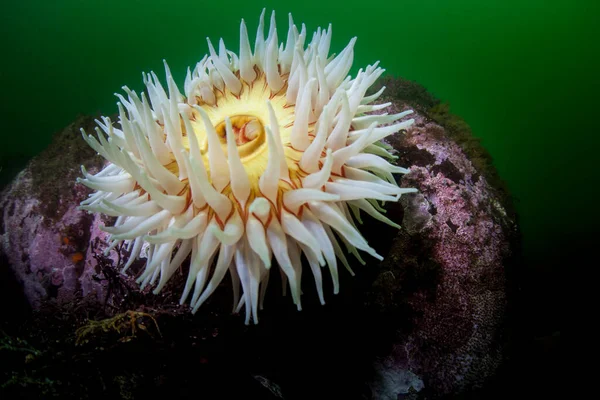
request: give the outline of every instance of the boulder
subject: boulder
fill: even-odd
[[[297,312],[289,297],[282,297],[278,276],[273,276],[258,326],[244,326],[243,317],[232,313],[232,294],[228,277],[195,316],[178,302],[187,271],[180,271],[159,296],[139,289],[134,279],[143,269],[143,259],[133,264],[126,275],[119,273],[129,254],[122,246],[106,251],[106,237],[98,226],[113,223],[109,218],[87,214],[76,207],[90,192],[75,182],[82,164],[93,173],[104,163],[81,139],[79,127],[92,131],[92,117],[80,117],[56,136],[52,145],[34,160],[0,193],[0,260],[4,284],[2,302],[21,300],[28,305],[3,323],[5,343],[26,343],[30,355],[16,358],[12,346],[0,346],[0,354],[11,360],[8,369],[0,370],[1,387],[10,394],[23,393],[23,382],[30,382],[26,393],[35,397],[87,398],[159,396],[194,397],[198,395],[228,397],[252,394],[259,398],[350,398],[371,399],[428,398],[465,394],[483,385],[495,374],[505,355],[506,270],[513,261],[519,237],[515,214],[511,207],[510,198],[492,166],[490,158],[473,137],[467,125],[419,86],[409,81],[388,78],[385,101],[393,103],[384,112],[392,113],[414,108],[415,125],[387,140],[402,167],[410,167],[410,173],[397,179],[402,187],[416,187],[420,192],[403,196],[398,204],[386,204],[387,216],[403,226],[399,231],[365,217],[362,232],[384,259],[382,263],[369,258],[366,266],[354,263],[354,278],[342,270],[340,295],[326,294],[326,306],[319,305],[312,282],[303,282],[303,311]],[[325,278],[325,288],[331,287],[331,281]]]
[[[82,297],[103,297],[104,288],[93,279],[95,263],[90,257],[90,244],[103,236],[95,227],[100,219],[77,210],[78,203],[85,198],[89,192],[87,188],[72,183],[79,173],[79,165],[83,165],[95,172],[103,166],[103,160],[81,140],[79,128],[93,129],[94,118],[81,116],[55,136],[51,146],[31,161],[0,194],[0,255],[10,267],[16,279],[22,287],[23,293],[30,307],[37,311],[44,303],[53,302],[61,304],[77,301]]]
[[[394,239],[388,256],[378,268],[377,276],[370,291],[370,306],[375,313],[384,317],[381,323],[393,331],[387,352],[376,365],[378,379],[374,387],[378,398],[396,399],[399,392],[408,393],[408,388],[398,386],[397,377],[414,376],[408,382],[420,377],[413,389],[425,388],[437,396],[455,394],[481,386],[494,375],[504,358],[505,349],[507,293],[506,268],[514,260],[519,236],[515,216],[507,193],[492,167],[490,158],[471,135],[467,124],[448,112],[447,105],[440,104],[421,92],[410,100],[408,82],[391,80],[392,95],[387,99],[394,103],[387,111],[391,113],[414,107],[419,111],[415,117],[415,124],[403,135],[396,135],[388,141],[397,152],[399,165],[411,165],[411,172],[402,178],[402,186],[419,188],[419,192],[401,197],[401,204],[403,208],[402,229]]]

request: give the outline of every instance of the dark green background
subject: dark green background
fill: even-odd
[[[528,267],[545,271],[569,266],[577,252],[584,251],[599,220],[593,194],[597,181],[597,103],[599,60],[598,2],[542,0],[455,0],[335,1],[313,0],[290,1],[110,0],[2,0],[0,18],[2,115],[0,163],[0,183],[9,180],[27,160],[48,145],[52,134],[72,121],[78,113],[115,112],[115,93],[124,84],[141,89],[141,72],[153,69],[163,77],[161,61],[164,57],[181,84],[187,65],[193,66],[207,50],[205,36],[209,36],[216,42],[221,35],[228,46],[237,51],[240,19],[245,18],[251,32],[255,31],[261,7],[277,10],[280,39],[287,33],[287,12],[292,12],[297,23],[306,22],[309,32],[333,22],[333,51],[339,51],[352,36],[358,36],[354,65],[362,66],[380,59],[387,72],[420,82],[434,94],[451,105],[451,110],[465,119],[494,158],[496,166],[514,194],[521,221]]]

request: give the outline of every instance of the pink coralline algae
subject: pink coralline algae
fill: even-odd
[[[84,163],[94,170],[101,165],[92,152],[82,148],[76,151],[77,143],[73,140],[78,124],[90,124],[90,118],[80,118],[57,136],[52,146],[29,164],[0,194],[0,235],[1,241],[0,254],[11,268],[23,291],[29,305],[35,310],[49,302],[64,304],[77,302],[84,298],[89,298],[99,302],[105,295],[104,284],[92,278],[97,272],[96,263],[89,244],[97,242],[104,243],[105,234],[97,228],[99,221],[77,209],[79,199],[85,198],[89,191],[79,186],[62,184],[64,177],[74,173],[73,161]]]
[[[394,315],[400,322],[386,321],[382,323],[397,329],[391,352],[384,357],[373,388],[385,398],[393,398],[407,387],[399,388],[381,377],[412,373],[421,378],[425,388],[438,395],[455,393],[484,384],[495,372],[503,359],[502,336],[506,306],[506,289],[505,268],[513,255],[511,247],[518,235],[514,215],[505,208],[506,195],[491,184],[481,172],[474,167],[466,150],[453,140],[453,132],[437,123],[435,112],[422,112],[415,116],[415,125],[404,135],[394,137],[390,142],[397,151],[400,163],[411,166],[411,172],[402,179],[402,186],[419,188],[419,193],[403,196],[403,229],[392,244],[393,258],[383,262],[371,295],[372,307],[387,316]],[[396,101],[386,112],[400,112],[408,106]]]

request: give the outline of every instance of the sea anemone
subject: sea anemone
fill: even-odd
[[[392,115],[372,113],[390,104],[373,104],[385,88],[369,96],[366,92],[384,71],[376,63],[360,70],[353,79],[350,74],[356,37],[337,55],[329,55],[332,28],[316,30],[308,46],[305,25],[299,32],[290,15],[286,44],[279,43],[274,14],[265,40],[263,9],[252,53],[245,22],[240,23],[240,54],[228,50],[221,38],[217,51],[208,39],[209,53],[186,76],[183,95],[178,88],[165,61],[166,88],[152,71],[142,76],[147,90],[140,95],[123,86],[127,99],[118,93],[119,129],[106,116],[97,121],[97,138],[82,132],[85,141],[110,163],[94,176],[82,168],[84,178],[77,180],[95,191],[81,205],[81,209],[117,217],[114,226],[101,228],[110,235],[108,251],[124,241],[131,253],[124,271],[145,251],[148,260],[137,280],[141,287],[154,286],[153,293],[158,293],[191,254],[188,276],[181,298],[182,305],[191,294],[191,310],[195,313],[219,285],[228,270],[233,284],[235,312],[245,307],[245,321],[257,323],[273,261],[280,267],[284,294],[288,284],[294,304],[301,310],[302,253],[313,275],[320,302],[324,304],[321,267],[328,266],[335,294],[339,291],[338,260],[352,273],[342,247],[364,264],[358,249],[381,261],[382,257],[362,237],[354,221],[360,222],[360,211],[395,227],[399,226],[383,215],[382,202],[397,201],[401,195],[416,189],[399,187],[392,174],[409,172],[385,160],[395,158],[380,140],[410,126],[414,120],[401,120],[412,111]]]

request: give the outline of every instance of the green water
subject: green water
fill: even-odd
[[[292,11],[296,23],[305,22],[309,32],[333,22],[332,51],[339,51],[352,36],[359,36],[355,51],[355,65],[362,66],[380,59],[387,72],[420,82],[442,100],[450,102],[453,112],[463,117],[493,156],[498,169],[516,197],[530,266],[545,268],[561,264],[582,242],[599,220],[593,195],[596,179],[597,111],[599,52],[598,6],[592,1],[523,0],[485,1],[478,0],[314,1],[251,1],[79,0],[30,1],[3,0],[0,9],[2,143],[0,153],[0,181],[4,182],[50,142],[51,134],[72,121],[77,113],[112,113],[116,110],[114,94],[123,84],[141,90],[141,71],[156,70],[162,77],[162,58],[166,59],[181,84],[187,65],[193,66],[207,50],[205,36],[209,36],[216,42],[221,35],[229,47],[238,50],[239,20],[244,17],[254,33],[261,7],[277,10],[280,40],[287,31],[287,13]]]

